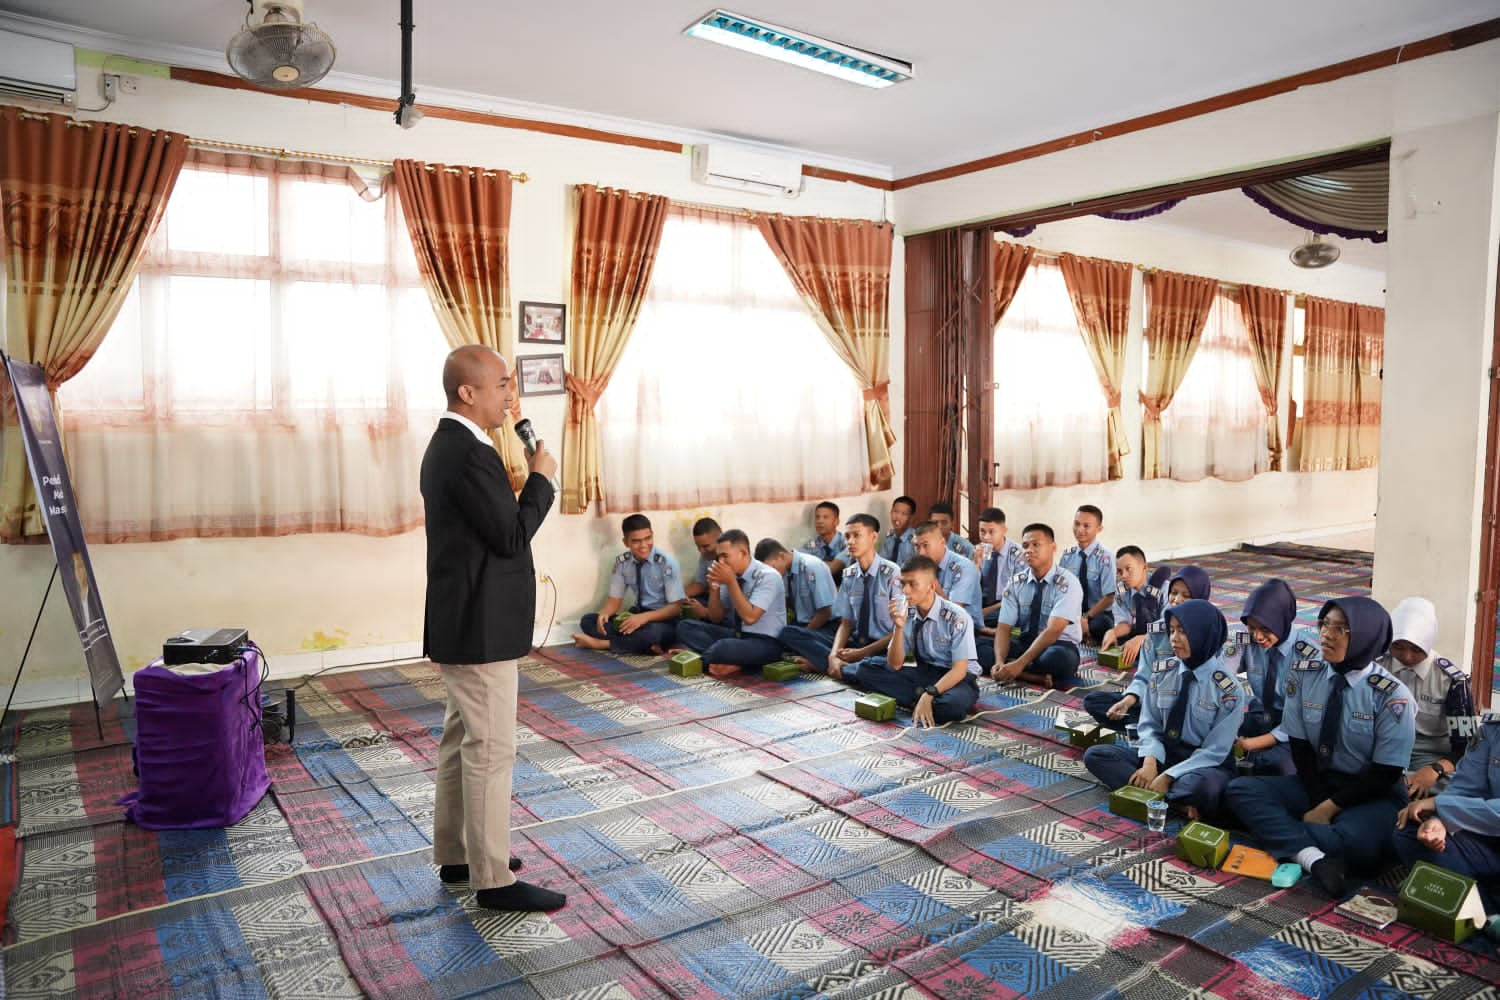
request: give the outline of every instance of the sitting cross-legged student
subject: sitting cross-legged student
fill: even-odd
[[[707,608],[706,602],[709,589],[707,578],[708,570],[717,559],[717,542],[722,530],[714,518],[704,517],[697,520],[692,527],[692,533],[698,556],[697,566],[692,580],[683,587],[687,599],[683,605],[691,607],[700,618],[706,616]]]
[[[939,502],[931,505],[927,519],[937,523],[944,539],[945,547],[965,558],[972,558],[976,547],[967,538],[954,530],[955,514],[952,505],[946,502]]]
[[[873,515],[859,513],[850,518],[845,530],[849,563],[834,602],[833,613],[840,621],[831,643],[823,634],[798,626],[789,626],[781,634],[782,645],[794,652],[794,658],[806,671],[824,673],[839,680],[846,665],[886,651],[892,627],[888,605],[895,594],[900,592],[900,570],[895,564],[878,556],[879,522]]]
[[[1492,712],[1477,720],[1479,730],[1475,745],[1460,759],[1451,779],[1436,796],[1424,796],[1409,803],[1399,815],[1392,845],[1402,862],[1409,867],[1422,860],[1476,880],[1487,913],[1500,912],[1500,713]]]
[[[898,567],[903,565],[915,552],[913,519],[916,511],[916,502],[913,498],[903,495],[892,501],[890,512],[891,526],[882,540],[879,550],[879,555],[895,563]]]
[[[916,552],[931,560],[937,566],[937,584],[939,596],[963,607],[974,620],[976,629],[982,625],[983,617],[980,599],[979,571],[973,562],[960,556],[945,546],[940,529],[935,522],[925,521],[916,526]]]
[[[829,500],[816,504],[814,515],[815,535],[802,545],[800,550],[815,555],[824,562],[835,580],[839,579],[849,560],[846,538],[840,530],[840,508]]]
[[[1475,709],[1468,673],[1433,651],[1438,629],[1435,605],[1423,597],[1409,597],[1401,601],[1392,613],[1393,640],[1383,665],[1412,691],[1416,713],[1416,741],[1407,776],[1407,792],[1414,798],[1436,794],[1435,787],[1454,772],[1476,730]]]
[[[755,559],[783,575],[786,588],[788,627],[798,627],[827,636],[830,643],[838,625],[832,618],[832,606],[836,597],[836,589],[830,572],[822,561],[806,552],[790,552],[777,539],[767,538],[758,542],[755,549]]]
[[[918,554],[901,569],[901,584],[906,603],[905,614],[894,600],[889,609],[894,627],[885,656],[873,656],[844,667],[844,679],[858,688],[887,695],[903,707],[911,708],[914,724],[920,727],[938,725],[962,718],[971,711],[978,698],[977,680],[980,670],[975,655],[973,619],[966,610],[937,594],[937,566],[930,558]],[[917,662],[905,663],[909,647]]]
[[[1077,676],[1079,657],[1081,593],[1077,578],[1056,563],[1056,542],[1051,526],[1033,522],[1022,531],[1021,545],[1029,568],[1009,581],[1003,594],[994,639],[995,664],[990,670],[995,680],[1004,683],[1016,680],[1052,688],[1070,688]],[[1013,657],[1011,627],[1022,627]]]
[[[1005,512],[999,508],[990,506],[979,514],[980,545],[975,552],[975,560],[980,572],[981,602],[984,617],[983,626],[980,631],[980,647],[993,644],[982,642],[984,638],[993,636],[1004,586],[1016,575],[1027,569],[1024,557],[1018,542],[1008,539]]]
[[[1241,620],[1245,627],[1231,634],[1232,653],[1226,658],[1236,672],[1244,671],[1253,696],[1237,744],[1249,760],[1253,774],[1274,775],[1294,775],[1295,769],[1285,731],[1280,729],[1287,681],[1294,663],[1320,657],[1315,631],[1295,627],[1296,597],[1288,584],[1274,577],[1257,586],[1247,598]]]
[[[584,615],[580,620],[580,631],[572,636],[575,645],[583,648],[633,654],[662,653],[674,640],[682,602],[685,598],[680,569],[676,559],[655,547],[653,531],[649,519],[641,514],[632,514],[622,521],[623,540],[627,550],[615,560],[609,582],[608,596],[598,612]],[[627,617],[617,626],[613,620],[623,605],[626,591],[633,593],[635,600]]]
[[[751,556],[747,535],[737,528],[722,532],[718,541],[718,559],[709,571],[708,621],[685,620],[678,625],[679,642],[701,655],[710,675],[724,679],[746,668],[757,669],[779,658],[781,649],[779,637],[785,625],[786,603],[783,575]]]
[[[1084,765],[1112,791],[1127,784],[1159,792],[1194,819],[1218,813],[1225,786],[1234,775],[1233,744],[1244,717],[1246,697],[1239,680],[1226,670],[1220,656],[1228,629],[1222,613],[1208,601],[1187,601],[1164,612],[1173,655],[1155,664],[1142,708],[1139,726],[1140,748],[1117,744],[1098,744],[1085,750]]]
[[[1112,626],[1104,635],[1100,644],[1101,652],[1120,644],[1122,665],[1131,666],[1138,655],[1141,642],[1128,647],[1129,640],[1139,638],[1144,642],[1150,625],[1158,619],[1167,604],[1166,595],[1160,586],[1151,582],[1151,570],[1143,550],[1132,544],[1119,549],[1116,554],[1117,581],[1112,612]]]
[[[1118,727],[1139,723],[1140,704],[1144,700],[1154,664],[1171,655],[1171,651],[1165,618],[1159,617],[1149,625],[1145,636],[1128,640],[1124,648],[1136,643],[1135,669],[1124,691],[1108,689],[1092,691],[1084,695],[1083,708],[1102,725]],[[1166,607],[1174,607],[1188,600],[1208,600],[1211,594],[1211,582],[1208,574],[1199,567],[1190,564],[1173,573],[1170,567],[1159,567],[1151,576],[1152,585],[1164,591]]]
[[[1073,534],[1076,544],[1067,548],[1059,558],[1060,564],[1078,578],[1083,589],[1080,625],[1084,638],[1098,645],[1113,626],[1112,608],[1117,575],[1113,553],[1098,538],[1102,525],[1102,513],[1097,506],[1086,504],[1077,509],[1073,523]]]
[[[1226,803],[1269,853],[1284,861],[1296,861],[1331,896],[1340,897],[1350,890],[1350,870],[1377,868],[1389,846],[1397,815],[1407,800],[1403,775],[1416,737],[1411,692],[1376,661],[1387,649],[1391,635],[1390,617],[1376,601],[1361,597],[1343,597],[1324,603],[1317,627],[1322,658],[1296,663],[1287,681],[1281,729],[1287,734],[1296,770],[1295,776],[1248,776],[1233,778],[1225,794]]]

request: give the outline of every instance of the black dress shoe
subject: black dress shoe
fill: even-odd
[[[442,865],[439,869],[439,877],[442,882],[449,884],[466,882],[470,879],[469,867],[466,863],[459,865]],[[513,856],[509,860],[508,865],[510,872],[519,871],[524,865],[520,858]]]
[[[1347,866],[1343,859],[1326,855],[1312,865],[1310,872],[1323,890],[1330,896],[1339,900],[1349,893]]]
[[[511,912],[543,912],[556,910],[565,905],[566,899],[564,894],[518,880],[509,886],[479,889],[476,894],[478,905],[487,909]]]

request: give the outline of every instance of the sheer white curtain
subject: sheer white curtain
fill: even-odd
[[[1256,384],[1248,334],[1238,302],[1221,290],[1210,309],[1202,339],[1178,391],[1162,414],[1162,477],[1191,482],[1208,477],[1239,481],[1269,470],[1270,463],[1266,440],[1266,412]]]
[[[95,358],[59,394],[69,414],[69,449],[84,522],[90,536],[112,541],[337,531],[385,534],[408,530],[421,522],[418,464],[437,415],[444,409],[439,373],[447,348],[419,277],[396,197],[381,198],[347,169],[199,153],[182,173],[131,296]]]
[[[995,332],[994,365],[996,386],[994,411],[995,485],[1004,490],[1105,482],[1108,472],[1107,405],[1079,331],[1074,310],[1058,263],[1045,259],[1034,259]]]
[[[674,207],[665,224],[653,276],[635,328],[599,406],[604,491],[612,510],[679,508],[729,502],[798,500],[859,493],[867,473],[861,392],[847,366],[839,360],[755,225],[745,216]]]

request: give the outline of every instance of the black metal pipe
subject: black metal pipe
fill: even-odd
[[[398,122],[400,113],[399,108],[414,104],[415,97],[412,79],[412,32],[414,27],[413,20],[413,0],[400,0],[401,58],[401,96],[398,107]]]

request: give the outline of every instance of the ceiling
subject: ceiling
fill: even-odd
[[[913,62],[916,79],[882,90],[871,90],[682,35],[682,29],[713,8],[707,0],[553,0],[547,3],[446,0],[415,5],[414,60],[418,103],[457,103],[511,113],[532,104],[532,117],[610,116],[615,130],[673,138],[682,131],[713,134],[801,151],[805,162],[892,177],[908,176],[1131,118],[1401,45],[1495,17],[1497,0],[1320,0],[1262,0],[1254,5],[1172,0],[1125,4],[1114,0],[1062,0],[1033,4],[964,0],[919,4],[904,0],[734,0],[732,10]],[[248,10],[241,0],[0,0],[0,10],[138,41],[94,39],[91,47],[227,72],[222,49]],[[335,70],[321,86],[397,97],[400,75],[397,0],[306,0],[306,16],[330,34],[339,50]]]

